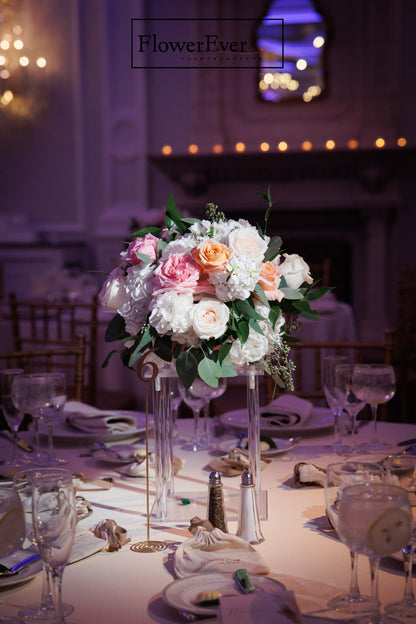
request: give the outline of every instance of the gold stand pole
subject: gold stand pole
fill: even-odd
[[[148,389],[149,383],[154,381],[158,374],[158,370],[157,365],[153,362],[144,363],[144,358],[148,355],[147,353],[139,359],[136,369],[139,379],[145,383],[145,413],[146,417],[145,421],[146,425],[146,491],[147,538],[146,541],[136,543],[131,546],[131,550],[141,553],[160,552],[167,548],[167,544],[160,541],[150,541],[150,509],[149,486],[149,445],[148,441],[149,437],[148,414],[149,410]],[[153,373],[149,376],[145,376],[144,369],[150,366]]]

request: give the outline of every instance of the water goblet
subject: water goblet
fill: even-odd
[[[343,399],[344,408],[351,420],[351,431],[353,442],[351,453],[358,453],[357,443],[356,424],[356,419],[361,410],[365,407],[366,403],[357,397],[352,390],[352,383],[354,367],[354,364],[342,363],[344,364],[337,364],[335,370],[335,386],[339,395],[342,395]]]
[[[369,404],[371,408],[372,416],[372,438],[370,442],[359,445],[361,450],[371,452],[376,451],[383,451],[390,448],[390,444],[379,441],[377,429],[377,417],[378,405],[388,402],[394,396],[396,388],[396,383],[394,370],[391,365],[379,364],[360,364],[355,366],[353,374],[352,389],[357,398]]]
[[[343,491],[346,486],[358,483],[367,483],[382,482],[384,477],[384,471],[381,465],[374,463],[348,461],[328,464],[325,478],[325,498],[326,514],[331,525],[337,532],[339,506]],[[359,590],[357,569],[358,553],[350,550],[351,573],[349,589],[347,593],[332,598],[328,603],[329,608],[348,614],[361,614],[371,611],[372,605],[370,597],[362,595]]]
[[[24,373],[24,369],[16,368],[11,369],[4,369],[0,371],[0,384],[1,406],[7,425],[10,427],[13,435],[13,446],[12,455],[8,463],[8,467],[13,468],[19,467],[23,462],[18,459],[18,444],[17,433],[23,419],[24,412],[16,407],[12,400],[12,385],[13,381],[16,376]]]
[[[194,428],[193,439],[190,444],[185,445],[185,449],[196,451],[203,449],[207,449],[207,444],[205,439],[203,441],[200,430],[200,417],[201,411],[206,404],[208,403],[210,394],[210,386],[201,380],[196,378],[189,388],[180,383],[179,387],[182,398],[187,405],[192,409],[194,420]]]
[[[16,490],[13,488],[0,488],[0,558],[8,556],[12,554],[22,546],[25,538],[26,530],[22,505]],[[0,624],[23,624],[23,620],[19,618],[11,616],[0,616]]]
[[[40,468],[24,469],[17,472],[14,476],[13,481],[13,485],[20,499],[23,509],[26,526],[26,537],[34,548],[38,550],[33,521],[32,500],[33,480],[36,476],[40,476],[47,473],[55,475],[66,475],[68,471],[57,468],[45,468]],[[54,606],[49,573],[45,563],[42,560],[42,581],[41,598],[39,604],[27,606],[19,611],[19,616],[36,621],[41,621],[45,619],[51,619],[54,613]],[[73,606],[64,602],[63,607],[64,615],[69,615],[73,610]]]
[[[15,406],[22,411],[31,415],[33,420],[35,438],[33,458],[32,463],[35,465],[41,465],[47,462],[47,456],[40,451],[39,434],[39,425],[40,411],[49,404],[51,395],[51,385],[45,375],[36,373],[34,374],[25,374],[17,375],[13,381],[12,388],[12,400]]]
[[[65,624],[62,602],[62,578],[65,567],[70,555],[74,539],[77,520],[74,489],[70,472],[62,470],[59,474],[52,471],[46,471],[34,477],[32,481],[32,505],[34,532],[41,557],[47,568],[51,582],[54,605],[54,624]]]
[[[340,500],[338,518],[337,531],[343,543],[351,550],[367,556],[370,561],[372,612],[359,621],[371,624],[397,624],[398,620],[381,613],[380,608],[378,581],[379,564],[381,557],[392,555],[409,542],[411,531],[411,511],[409,497],[406,490],[398,486],[385,483],[362,483],[345,487]]]
[[[48,446],[46,461],[47,465],[58,465],[67,463],[67,460],[57,457],[54,447],[53,438],[53,422],[63,411],[67,399],[66,386],[66,375],[63,373],[45,373],[45,377],[50,385],[50,398],[49,402],[39,409],[39,417],[44,420],[47,426]]]
[[[412,579],[412,573],[415,549],[416,549],[416,496],[415,492],[416,486],[416,456],[410,455],[402,454],[389,456],[386,461],[386,481],[403,487],[408,493],[413,515],[413,529],[411,538],[407,544],[402,547],[402,553],[405,572],[405,585],[403,595],[400,601],[388,604],[385,608],[386,612],[399,616],[401,618],[411,618],[416,622],[416,600],[413,588]]]
[[[348,357],[335,355],[333,356],[327,356],[323,358],[322,371],[322,383],[327,403],[332,410],[334,417],[334,439],[332,448],[334,452],[341,455],[349,453],[349,447],[343,444],[341,438],[339,418],[344,408],[345,396],[337,390],[335,380],[335,372],[336,366],[342,363],[348,363]]]

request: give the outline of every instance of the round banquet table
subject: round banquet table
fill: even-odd
[[[138,553],[131,550],[130,545],[146,538],[146,479],[124,477],[113,470],[113,466],[99,461],[94,456],[83,456],[92,447],[87,435],[82,441],[78,436],[76,443],[67,437],[56,442],[58,455],[68,460],[67,468],[90,478],[114,477],[115,486],[107,491],[87,482],[80,493],[92,504],[93,514],[83,522],[90,528],[103,519],[113,519],[128,531],[131,541],[116,552],[100,552],[67,566],[63,578],[63,598],[76,607],[66,622],[76,624],[99,624],[177,623],[186,621],[173,608],[165,604],[161,596],[163,588],[173,581],[172,560],[176,546],[191,536],[187,529],[196,507],[191,507],[187,518],[185,505],[181,509],[185,519],[151,524],[149,537],[169,543],[168,549],[159,553]],[[260,520],[265,541],[256,548],[270,568],[270,576],[294,591],[305,622],[318,623],[329,617],[342,619],[326,611],[326,602],[332,597],[348,589],[350,568],[348,550],[330,530],[325,514],[324,489],[318,486],[294,488],[293,469],[297,462],[303,461],[325,467],[330,463],[342,459],[331,451],[332,429],[325,429],[306,435],[286,453],[276,455],[262,473],[262,487],[268,498],[267,519]],[[224,443],[224,437],[216,440],[216,451],[184,451],[179,444],[174,446],[174,454],[184,462],[175,479],[176,495],[199,492],[198,515],[205,518],[209,462],[214,455],[223,454],[218,448]],[[41,587],[41,574],[29,581],[0,589],[0,614],[17,614],[20,607],[39,602]],[[380,599],[383,604],[400,598],[404,587],[404,573],[400,559],[388,558],[382,562],[380,574]],[[223,477],[229,533],[236,533],[239,485],[241,478],[237,477]],[[392,452],[398,452],[397,442],[416,436],[416,425],[383,422],[378,424],[380,437],[393,443]],[[366,558],[359,556],[359,583],[362,593],[370,592],[369,564]],[[191,434],[192,422],[184,419],[178,422],[180,435]],[[0,437],[0,457],[5,458],[10,451],[10,443]],[[369,439],[370,427],[366,425],[359,430],[360,441]],[[30,438],[30,432],[23,432],[22,437]],[[150,481],[151,501],[154,481]]]

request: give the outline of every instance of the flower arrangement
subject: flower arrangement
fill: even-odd
[[[240,365],[259,364],[282,387],[293,387],[291,374],[293,365],[288,357],[290,340],[289,331],[298,317],[319,318],[319,314],[311,308],[310,303],[327,292],[327,288],[316,289],[307,264],[300,255],[281,252],[281,238],[265,234],[272,204],[269,188],[267,193],[259,193],[268,203],[263,227],[255,227],[245,220],[227,219],[215,204],[207,204],[207,219],[185,218],[178,210],[171,194],[165,212],[165,228],[148,227],[134,233],[126,250],[121,252],[121,262],[107,278],[100,292],[100,299],[104,310],[115,315],[109,324],[106,333],[106,341],[117,341],[117,348],[108,354],[104,367],[114,352],[119,352],[124,364],[132,368],[146,352],[165,362],[175,363],[177,373],[185,386],[189,388],[197,377],[216,388],[220,378],[236,376]]]

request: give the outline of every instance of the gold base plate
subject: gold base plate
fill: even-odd
[[[161,552],[167,548],[167,544],[163,542],[157,541],[143,541],[132,545],[132,546],[129,548],[135,552],[144,553],[157,552]]]

